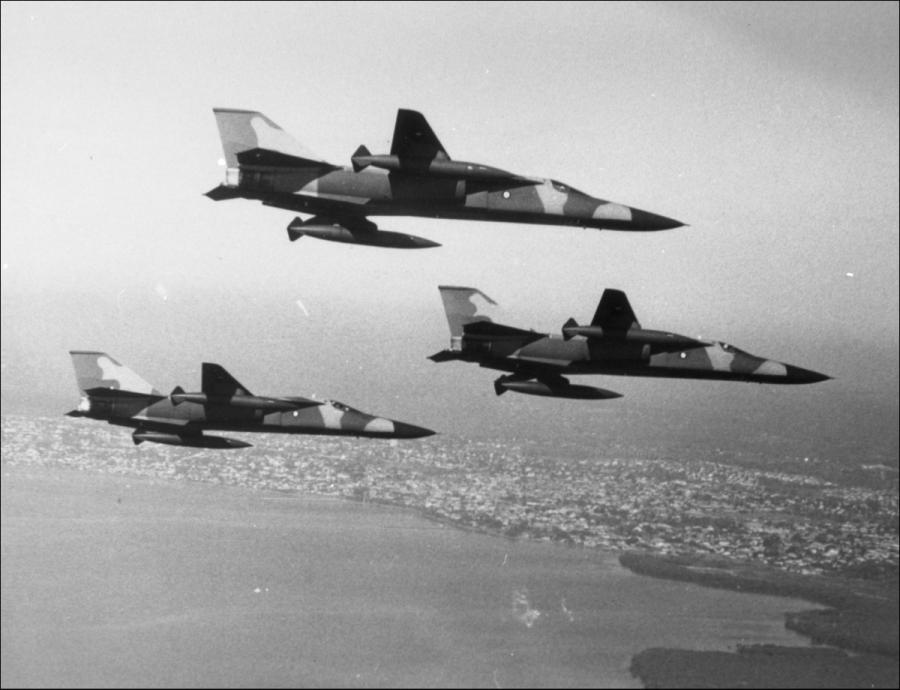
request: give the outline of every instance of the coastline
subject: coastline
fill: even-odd
[[[440,687],[641,687],[629,670],[632,656],[650,645],[675,645],[688,638],[700,649],[727,650],[736,640],[803,645],[804,639],[780,626],[782,607],[776,598],[717,594],[637,577],[620,566],[615,556],[600,550],[561,547],[528,539],[509,540],[442,527],[405,508],[310,495],[72,468],[4,464],[3,498],[4,512],[4,686],[223,686]]]
[[[588,466],[569,458],[541,460],[530,454],[499,460],[493,446],[472,445],[450,455],[441,445],[413,449],[372,444],[359,446],[305,439],[295,447],[253,450],[222,463],[205,454],[160,450],[154,453],[134,453],[107,427],[76,428],[46,419],[39,427],[28,420],[4,417],[3,456],[19,466],[72,468],[110,476],[139,477],[186,490],[193,483],[234,487],[253,493],[264,490],[407,512],[437,524],[514,543],[551,543],[608,556],[633,573],[727,590],[801,599],[830,607],[825,610],[800,610],[784,614],[784,628],[812,640],[865,655],[850,657],[841,650],[766,645],[761,648],[737,645],[737,652],[708,653],[674,648],[684,643],[678,638],[661,641],[662,646],[629,652],[633,677],[651,687],[699,686],[696,674],[702,670],[710,686],[752,685],[782,686],[800,677],[807,687],[834,687],[834,678],[845,678],[839,666],[851,674],[847,686],[897,687],[897,577],[884,578],[884,569],[830,571],[830,575],[796,571],[741,556],[744,544],[759,541],[759,527],[744,528],[733,520],[722,524],[730,495],[737,504],[771,509],[775,501],[757,505],[751,499],[769,495],[771,477],[724,468],[721,476],[708,474],[708,467],[695,476],[665,474],[675,469],[657,462],[613,460]],[[801,536],[833,521],[824,547],[838,548],[840,527],[858,518],[868,525],[870,502],[882,522],[895,515],[896,497],[879,494],[876,507],[871,492],[852,489],[842,493],[829,485],[807,484],[804,477],[783,476],[776,488],[791,490],[774,526],[797,525],[796,515],[806,515],[820,496],[832,512],[808,521]],[[665,522],[709,504],[713,524],[700,526]],[[673,544],[689,550],[697,541],[708,550],[666,552]],[[890,551],[879,550],[879,560],[862,562],[868,566],[890,561]],[[611,519],[584,525],[585,516],[593,521],[592,509]],[[737,486],[742,492],[716,494],[712,487]],[[619,518],[606,514],[628,497]],[[788,553],[804,542],[788,540],[781,551]],[[781,668],[783,674],[770,677],[753,675]],[[879,542],[890,545],[890,523]],[[697,529],[710,536],[685,541]],[[808,666],[821,667],[816,676],[805,675]],[[798,563],[813,563],[804,551]],[[820,550],[819,564],[832,556]],[[875,675],[859,672],[861,663]],[[877,531],[859,530],[858,538]],[[765,542],[756,550],[765,555]]]
[[[771,645],[741,646],[734,653],[697,651],[671,648],[649,648],[632,657],[631,672],[649,688],[736,687],[896,688],[900,682],[898,638],[898,587],[896,578],[874,581],[835,576],[799,575],[756,563],[743,563],[721,557],[702,554],[675,556],[629,551],[619,555],[620,564],[635,573],[652,577],[690,582],[709,587],[798,598],[825,605],[830,608],[785,613],[785,627],[810,637],[814,644],[831,645],[823,648],[784,647]]]
[[[879,580],[851,578],[843,576],[794,573],[761,563],[744,562],[713,554],[661,554],[632,550],[606,549],[601,549],[616,558],[623,567],[638,575],[693,583],[704,587],[806,600],[829,608],[785,612],[785,627],[809,638],[811,644],[824,647],[790,647],[775,645],[738,645],[734,652],[706,651],[672,648],[647,648],[632,657],[630,672],[648,688],[718,688],[737,687],[844,688],[897,688],[900,682],[897,609],[900,592],[896,575]],[[460,530],[518,542],[521,538],[488,527],[463,523],[421,508],[382,500],[366,502],[394,508],[409,509],[424,519]],[[341,495],[340,499],[357,502],[356,498]]]

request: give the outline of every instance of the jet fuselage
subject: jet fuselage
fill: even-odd
[[[175,424],[191,429],[299,434],[344,435],[389,438],[415,438],[433,434],[429,430],[409,424],[367,414],[335,401],[311,401],[297,402],[296,409],[268,412],[263,408],[241,405],[239,398],[236,403],[203,404],[192,402],[173,403],[169,397],[146,395],[106,395],[98,392],[87,397],[72,415],[104,420],[123,426],[153,428],[155,423],[170,429]],[[290,398],[283,398],[286,407],[290,404]]]
[[[483,366],[516,373],[528,374],[538,369],[559,374],[603,374],[656,377],[734,380],[764,383],[811,383],[828,379],[819,373],[753,355],[725,343],[698,341],[696,346],[658,351],[655,345],[647,342],[610,339],[606,340],[576,337],[567,340],[559,336],[534,333],[530,335],[486,335],[465,333],[462,338],[458,358],[477,362]]]
[[[270,119],[256,111],[214,107],[226,164],[224,183],[206,193],[214,201],[238,198],[256,199],[268,205],[315,216],[307,220],[296,218],[287,229],[290,241],[306,236],[338,242],[400,248],[423,248],[440,246],[428,239],[400,233],[382,233],[367,216],[411,216],[558,225],[632,231],[666,230],[684,225],[680,221],[593,197],[554,180],[524,176],[486,165],[451,159],[421,113],[404,109],[398,111],[390,154],[372,154],[363,145],[351,156],[351,167],[332,164],[313,154]]]
[[[299,212],[327,215],[338,206],[341,215],[397,215],[573,226],[589,228],[640,231],[662,230],[682,226],[680,222],[641,210],[595,198],[554,180],[537,178],[503,177],[499,174],[493,179],[477,176],[467,179],[461,170],[460,176],[393,172],[371,167],[357,172],[350,168],[298,167],[294,168],[243,166],[226,178],[238,184],[224,184],[231,196],[258,199],[268,205]]]
[[[241,440],[203,435],[204,430],[220,430],[302,434],[359,436],[378,438],[420,438],[435,433],[429,429],[365,413],[338,402],[297,397],[256,396],[217,363],[202,362],[202,389],[198,392],[185,392],[179,385],[167,396],[129,368],[104,352],[92,350],[71,350],[71,356],[81,397],[79,407],[66,414],[73,417],[85,417],[135,429],[132,438],[135,444],[146,442],[205,448],[242,448],[251,445]]]

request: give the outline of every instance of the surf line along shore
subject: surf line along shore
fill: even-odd
[[[653,577],[690,582],[716,588],[805,599],[831,608],[785,613],[786,627],[810,637],[814,643],[833,646],[819,648],[770,645],[740,645],[735,653],[665,648],[649,648],[632,657],[631,671],[649,688],[664,687],[859,687],[896,688],[900,682],[898,662],[898,591],[896,577],[877,580],[789,573],[767,565],[747,563],[705,554],[689,555],[665,555],[628,551],[620,555],[620,563],[633,572]]]

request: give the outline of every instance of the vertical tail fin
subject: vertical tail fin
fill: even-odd
[[[253,395],[219,364],[203,362],[202,365],[202,391],[210,396],[230,398],[234,396]]]
[[[258,150],[276,153],[317,163],[326,163],[322,159],[301,144],[274,122],[261,113],[254,111],[220,108],[213,108],[223,148],[227,168],[234,169],[239,167],[238,155],[248,151]]]
[[[616,289],[605,289],[591,323],[592,326],[598,326],[612,330],[623,331],[641,327],[624,292]]]
[[[423,115],[416,111],[405,109],[398,110],[390,153],[401,159],[450,160],[449,156]]]
[[[467,324],[479,321],[493,322],[488,313],[491,305],[496,306],[496,302],[476,288],[449,286],[439,286],[439,288],[451,334],[451,349],[460,349],[463,332],[463,327]]]
[[[139,393],[158,395],[159,391],[133,371],[120,363],[106,353],[95,351],[70,351],[78,385],[82,393],[95,388],[106,388]]]

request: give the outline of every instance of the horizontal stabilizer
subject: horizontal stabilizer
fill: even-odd
[[[449,350],[442,350],[428,357],[429,360],[438,363],[462,359],[462,355],[459,351]]]
[[[574,335],[567,329],[570,329],[578,326],[577,322],[574,318],[570,317],[564,324],[562,328],[562,332],[564,340],[570,340]]]
[[[221,184],[205,193],[205,196],[215,201],[225,200],[238,198],[242,198],[243,194],[237,187]]]

